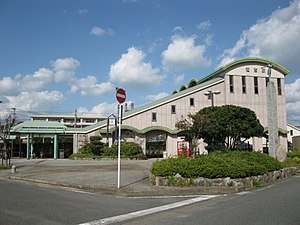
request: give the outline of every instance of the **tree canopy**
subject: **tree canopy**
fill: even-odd
[[[180,129],[188,130],[191,136],[199,138],[203,138],[208,145],[207,150],[211,151],[224,148],[227,149],[235,149],[242,143],[249,138],[257,136],[258,137],[263,135],[263,128],[256,116],[255,112],[247,108],[231,105],[226,105],[222,106],[212,107],[207,107],[202,109],[194,115],[188,115],[188,118],[177,122],[176,127]]]

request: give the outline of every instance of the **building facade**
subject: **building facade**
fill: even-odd
[[[186,85],[182,85],[179,90],[175,90],[172,95],[166,97],[133,109],[124,113],[122,124],[122,138],[128,141],[134,141],[140,144],[147,155],[160,155],[165,151],[165,156],[170,157],[176,156],[179,142],[185,140],[185,131],[178,130],[175,126],[176,122],[185,118],[190,114],[194,114],[203,108],[208,106],[235,105],[248,108],[254,111],[263,127],[268,131],[267,94],[267,85],[269,81],[273,82],[276,88],[275,93],[277,105],[278,137],[277,147],[282,149],[287,150],[287,129],[285,99],[285,77],[289,71],[282,66],[274,62],[271,62],[272,68],[268,71],[269,60],[257,58],[247,58],[234,61],[224,66],[207,76],[201,79],[193,79]],[[101,135],[105,141],[111,145],[115,140],[115,123],[111,123],[107,120],[82,128],[68,128],[66,132],[74,135],[74,153],[83,144],[87,142],[90,136],[96,136]],[[247,142],[254,150],[261,151],[268,151],[268,136],[266,131],[265,137],[256,137],[251,139]],[[197,148],[200,154],[205,153],[205,143],[199,140]]]

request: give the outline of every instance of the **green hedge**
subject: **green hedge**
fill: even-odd
[[[89,149],[89,145],[86,145],[85,148],[81,148],[79,152],[71,155],[69,158],[71,159],[80,158],[90,158],[94,159],[99,158],[117,158],[118,154],[118,149],[117,145],[112,145],[112,147],[103,147],[99,152],[99,154],[91,153],[91,151],[83,151],[86,149],[90,150]],[[121,143],[121,156],[122,158],[141,159],[146,159],[146,158],[143,153],[142,149],[138,144],[131,142],[124,142],[126,143]]]
[[[299,158],[300,158],[300,150],[293,150],[295,151],[291,151],[287,153],[287,156],[292,159],[296,157]]]
[[[278,170],[282,168],[282,166],[278,160],[268,155],[258,152],[232,151],[227,152],[216,152],[201,156],[197,158],[175,158],[158,161],[153,163],[151,170],[153,175],[165,177],[172,176],[179,174],[183,177],[192,178],[200,177],[211,178],[219,178],[223,177],[240,178],[251,176],[261,175],[267,172]]]

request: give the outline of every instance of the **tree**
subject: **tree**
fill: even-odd
[[[89,154],[100,155],[105,144],[102,141],[101,143],[102,137],[98,136],[91,136],[90,139],[90,143],[87,144],[83,146],[79,149],[79,153],[85,154]]]
[[[0,139],[3,144],[3,146],[1,150],[2,160],[2,167],[3,165],[3,160],[4,158],[6,162],[6,166],[10,165],[10,151],[9,146],[10,130],[14,122],[11,115],[9,115],[2,121],[0,121]]]
[[[236,149],[239,145],[243,143],[248,139],[252,137],[259,137],[263,135],[263,128],[256,116],[255,112],[247,108],[231,105],[223,105],[225,106],[211,107],[207,107],[202,109],[194,115],[188,115],[188,117],[191,121],[190,126],[186,126],[186,127],[189,132],[193,137],[202,138],[208,144],[207,149],[209,152],[218,149]],[[184,124],[184,120],[183,120],[176,123],[180,125]],[[178,126],[178,128],[183,128],[184,126]]]

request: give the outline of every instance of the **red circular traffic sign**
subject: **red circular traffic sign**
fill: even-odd
[[[117,100],[121,105],[124,101],[125,103],[126,97],[126,93],[124,89],[120,88],[118,88],[116,92],[116,98]]]

